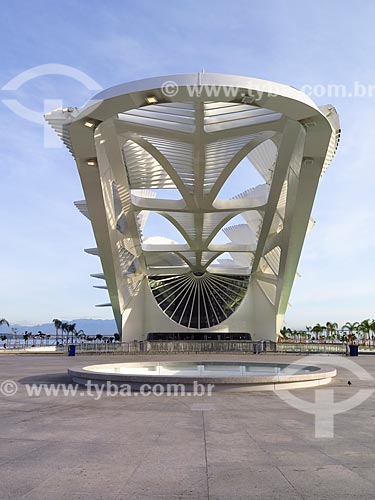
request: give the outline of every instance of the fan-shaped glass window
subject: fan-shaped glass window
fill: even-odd
[[[197,273],[191,272],[183,275],[165,276],[150,276],[149,281],[152,292],[159,306],[175,322],[187,327],[199,329],[211,327],[221,323],[233,313],[242,301],[247,289],[249,280],[248,276],[224,275],[211,274],[207,272]]]

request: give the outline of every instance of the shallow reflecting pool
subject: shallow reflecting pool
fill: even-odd
[[[95,365],[84,367],[87,371],[105,374],[113,374],[158,376],[191,377],[195,378],[204,377],[238,377],[265,376],[307,374],[319,371],[319,367],[313,366],[280,364],[280,363],[227,362],[226,362],[178,362],[138,363],[120,363],[99,365]]]

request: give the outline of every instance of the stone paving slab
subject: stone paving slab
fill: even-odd
[[[96,401],[86,395],[27,397],[25,383],[48,384],[71,383],[65,372],[69,366],[139,360],[136,356],[81,356],[74,358],[50,355],[42,356],[2,356],[0,366],[0,381],[12,379],[18,381],[19,389],[16,395],[11,397],[0,396],[0,496],[1,500],[221,500],[320,500],[341,499],[373,500],[375,496],[375,396],[347,413],[335,416],[334,439],[315,439],[313,416],[294,409],[273,393],[228,394],[215,393],[210,397],[192,398],[160,396],[136,397],[104,396]],[[334,389],[336,400],[348,398],[359,388],[375,387],[374,381],[362,382],[353,379],[351,388],[347,384],[349,375],[340,368],[338,376],[328,387]],[[281,356],[175,355],[172,360],[225,359],[287,362],[296,361],[297,356]],[[375,357],[358,356],[356,362],[375,377]],[[314,388],[292,392],[300,398],[314,401]],[[333,357],[327,356],[328,366]]]

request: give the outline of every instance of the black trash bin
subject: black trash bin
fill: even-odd
[[[358,356],[358,345],[351,345],[349,346],[350,356]]]
[[[76,345],[69,345],[68,348],[68,356],[75,356],[76,354]]]

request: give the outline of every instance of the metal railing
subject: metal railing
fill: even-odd
[[[107,354],[142,355],[165,354],[226,353],[249,354],[275,353],[280,354],[338,354],[345,355],[348,348],[346,344],[340,343],[305,343],[262,341],[224,340],[200,340],[194,341],[190,340],[188,341],[145,341],[102,343],[80,343],[74,344],[76,354]],[[48,349],[48,353],[44,349],[36,348],[29,348],[7,349],[7,353],[22,353],[29,354],[46,353],[67,354],[69,346],[65,345]],[[365,354],[375,353],[375,346],[359,346],[359,352]]]
[[[234,341],[207,340],[203,341],[143,341],[127,343],[97,344],[76,344],[76,354],[149,354],[198,353],[247,353],[276,352],[276,342],[268,341],[261,342],[251,341]]]
[[[97,344],[76,344],[76,354],[118,354],[141,355],[166,354],[225,353],[250,354],[275,353],[280,354],[338,354],[345,355],[347,352],[347,345],[342,343],[302,343],[263,341],[237,341],[211,340],[193,341],[143,341],[127,343]],[[375,352],[375,345],[372,349],[367,346],[366,350],[360,348],[360,352]]]
[[[145,341],[126,343],[100,344],[76,344],[76,354],[146,354],[211,353],[242,353],[246,354],[275,353],[284,353],[307,354],[311,353],[330,354],[346,354],[346,345],[338,343],[278,343],[271,341],[237,341],[208,340],[204,341],[155,341],[151,342]]]
[[[277,344],[277,352],[280,353],[317,354],[346,354],[347,350],[346,344],[340,343],[289,343],[281,342]]]

